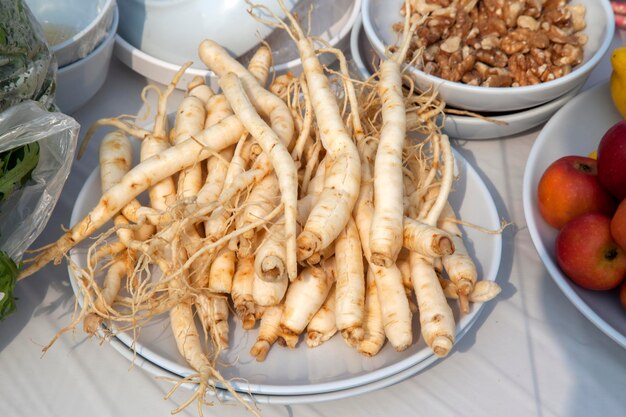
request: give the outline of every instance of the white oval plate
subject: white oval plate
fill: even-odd
[[[361,6],[361,0],[327,0],[323,2],[307,0],[298,2],[293,11],[300,16],[308,16],[309,6],[314,6],[311,13],[312,32],[336,48],[342,49],[347,46],[350,31],[359,14]],[[117,58],[134,71],[147,78],[162,84],[168,84],[180,68],[178,64],[167,62],[152,56],[140,50],[117,34],[114,53]],[[290,71],[296,74],[300,72],[300,62],[294,42],[289,38],[285,31],[279,29],[274,31],[265,39],[272,49],[275,73],[279,75]],[[196,76],[202,76],[213,89],[218,90],[217,80],[211,71],[192,67],[187,70],[178,85],[179,89],[186,89],[186,85]],[[319,57],[322,63],[328,65],[335,61],[335,56],[331,54],[324,54]],[[253,50],[239,58],[242,62],[247,62],[255,51]]]
[[[554,244],[558,231],[545,223],[539,212],[536,192],[539,181],[544,171],[554,160],[567,155],[587,155],[596,149],[604,133],[614,124],[623,119],[613,106],[608,83],[604,83],[584,92],[563,107],[546,125],[536,140],[529,155],[525,169],[523,183],[523,201],[526,220],[532,240],[541,259],[554,281],[578,310],[603,332],[626,349],[626,311],[621,305],[616,291],[600,292],[583,289],[572,282],[562,273],[557,264],[554,253]]]
[[[263,363],[258,363],[248,353],[256,338],[257,331],[245,331],[231,317],[231,348],[222,354],[222,362],[233,364],[220,370],[226,379],[238,378],[231,383],[238,391],[267,395],[309,395],[358,387],[389,377],[414,366],[434,355],[421,338],[404,352],[397,352],[388,344],[373,358],[364,357],[348,347],[341,337],[335,337],[321,346],[314,349],[307,348],[301,341],[298,348],[291,350],[274,346]],[[500,228],[500,220],[492,197],[478,173],[455,151],[459,179],[454,185],[455,192],[451,194],[450,202],[463,220],[493,229]],[[169,328],[169,319],[164,315],[155,319],[143,328],[134,346],[139,355],[170,372],[183,377],[194,374],[179,354]],[[501,257],[502,240],[500,235],[487,234],[467,228],[466,244],[471,255],[477,261],[478,275],[482,279],[495,281]],[[95,206],[101,194],[98,167],[87,179],[78,197],[72,213],[71,224],[75,224]],[[469,314],[460,317],[456,303],[451,303],[457,319],[457,332],[460,337],[465,333],[482,308],[481,304],[473,305]],[[85,266],[86,253],[83,245],[72,251],[70,255],[73,261],[80,266]],[[120,333],[117,337],[128,346],[133,345],[132,334]],[[419,336],[419,320],[415,319],[413,331],[414,336]],[[74,280],[70,273],[73,290],[77,291]]]
[[[505,124],[497,124],[480,118],[467,116],[446,114],[443,129],[445,133],[454,138],[470,140],[481,140],[507,137],[530,129],[545,122],[568,101],[575,97],[588,77],[580,78],[580,83],[571,91],[552,101],[523,111],[501,114],[489,117]],[[363,27],[360,16],[353,28],[351,36],[351,52],[354,63],[359,74],[364,79],[369,78],[373,72],[372,64],[377,57]]]

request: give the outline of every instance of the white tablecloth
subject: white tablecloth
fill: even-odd
[[[443,416],[626,416],[626,351],[598,330],[574,308],[554,283],[537,256],[526,227],[522,205],[522,179],[526,158],[540,128],[510,138],[484,141],[457,141],[453,144],[479,172],[496,201],[500,215],[515,224],[504,232],[504,246],[498,281],[504,290],[497,300],[488,304],[478,322],[460,342],[449,357],[408,380],[367,395],[311,405],[285,406],[260,406],[264,416],[400,416],[404,415]],[[70,323],[75,301],[69,284],[66,267],[48,267],[17,285],[18,308],[15,314],[0,323],[0,416],[165,416],[189,396],[189,390],[180,390],[168,401],[161,399],[172,385],[138,368],[131,369],[129,362],[108,345],[85,339],[81,331],[63,335],[43,357],[40,349],[61,329]],[[113,58],[105,87],[75,117],[85,128],[98,118],[125,113],[137,114],[144,108],[139,93],[147,81]],[[53,241],[60,235],[59,224],[67,225],[74,202],[84,180],[97,164],[96,145],[92,144],[86,156],[75,163],[62,195],[48,226],[34,247]],[[205,409],[205,415],[248,415],[240,405],[221,405]],[[610,73],[608,55],[590,77],[587,87],[607,79]],[[196,416],[196,409],[193,405],[181,415]],[[613,47],[621,43],[616,36]]]

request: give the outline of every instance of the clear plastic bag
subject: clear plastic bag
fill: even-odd
[[[56,60],[45,40],[41,27],[23,0],[0,0],[0,112],[24,100],[37,100],[52,111],[56,85],[55,78],[57,70]]]
[[[5,252],[15,260],[21,259],[23,253],[43,230],[59,197],[70,170],[76,146],[79,129],[79,124],[72,118],[59,112],[48,112],[40,102],[26,101],[0,113],[0,152],[15,148],[26,143],[39,142],[39,160],[28,181],[4,201],[0,202],[0,250]]]

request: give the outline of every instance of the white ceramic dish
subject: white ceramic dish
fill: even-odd
[[[426,74],[410,66],[409,71],[422,91],[435,86],[442,97],[450,106],[466,110],[496,112],[511,111],[530,108],[555,99],[581,84],[581,79],[586,78],[609,48],[614,32],[613,12],[609,0],[572,0],[570,4],[584,4],[586,8],[586,19],[587,26],[584,32],[588,37],[588,41],[584,48],[584,61],[569,74],[557,79],[537,85],[511,88],[491,88],[472,86],[461,83],[452,82]],[[364,0],[363,9],[363,23],[368,38],[379,56],[384,56],[385,46],[395,44],[398,37],[392,30],[392,25],[402,20],[400,11],[403,0],[384,1]]]
[[[180,65],[197,57],[197,46],[204,38],[210,38],[219,43],[235,56],[241,56],[258,44],[259,40],[269,35],[273,29],[251,18],[247,12],[249,6],[243,1],[205,0],[118,0],[121,16],[119,30],[120,35],[136,48],[159,59]],[[261,0],[252,2],[268,7],[280,18],[285,17],[276,0]],[[294,8],[295,0],[283,0],[288,9]],[[202,69],[201,63],[197,63],[195,68]],[[269,13],[262,16],[269,19]]]
[[[505,124],[498,124],[475,117],[446,114],[443,128],[445,133],[454,138],[470,140],[475,140],[501,138],[519,133],[537,126],[547,121],[554,113],[575,96],[582,87],[588,77],[584,77],[579,85],[575,86],[573,90],[554,100],[530,109],[512,113],[502,114],[489,117]],[[366,35],[362,25],[362,20],[358,19],[353,28],[351,36],[351,53],[354,65],[362,79],[368,79],[373,72],[373,61],[377,59],[374,51]]]
[[[539,181],[544,171],[554,160],[567,155],[586,155],[595,150],[605,132],[614,124],[622,118],[612,104],[608,82],[597,86],[581,94],[566,105],[548,122],[533,145],[525,169],[523,183],[523,201],[526,220],[532,240],[541,259],[552,278],[576,308],[603,332],[626,349],[626,311],[620,304],[617,291],[599,292],[583,289],[572,282],[562,273],[557,264],[554,253],[554,243],[558,232],[545,222],[538,211],[537,196],[536,192]]]
[[[59,69],[57,73],[57,88],[55,100],[60,109],[67,114],[73,113],[79,109],[93,97],[104,84],[107,74],[113,50],[116,30],[119,18],[117,8],[115,8],[113,19],[110,30],[106,37],[98,47],[87,56],[71,64]]]
[[[291,405],[317,403],[342,399],[364,394],[388,387],[414,376],[441,359],[433,355],[420,363],[388,377],[368,384],[348,389],[308,395],[269,395],[240,393],[244,399],[260,404]],[[174,381],[179,380],[181,377],[166,370],[138,355],[134,355],[133,351],[118,339],[114,337],[109,342],[112,347],[135,366],[140,368],[156,377]],[[214,391],[208,392],[209,395],[214,395],[221,401],[236,401],[229,392],[217,387]],[[193,389],[197,387],[193,384],[182,384],[184,388]]]
[[[37,19],[44,27],[44,31],[50,30],[57,31],[68,31],[73,34],[70,38],[62,42],[51,45],[52,50],[57,59],[58,67],[63,67],[81,59],[91,53],[106,36],[114,17],[115,0],[59,0],[55,1],[43,0],[25,0],[29,7]]]
[[[433,355],[422,339],[403,352],[398,353],[388,343],[375,358],[364,358],[346,345],[340,337],[335,337],[318,348],[310,349],[301,344],[297,349],[289,350],[275,346],[264,363],[257,363],[248,353],[256,338],[256,331],[245,331],[233,321],[231,325],[231,347],[223,355],[222,361],[237,365],[220,369],[226,379],[239,378],[232,384],[238,391],[264,395],[310,395],[358,387],[384,379],[415,366]],[[455,191],[450,200],[464,220],[494,229],[500,227],[500,220],[491,195],[477,173],[459,154],[455,152],[460,179],[455,185]],[[143,328],[135,345],[137,354],[170,372],[183,377],[194,373],[179,355],[169,329],[168,317],[159,317]],[[466,241],[470,252],[477,261],[478,275],[487,280],[495,280],[499,266],[502,246],[501,236],[485,234],[468,228]],[[72,213],[71,224],[75,224],[96,204],[100,196],[99,173],[97,168],[88,178],[79,195]],[[465,333],[481,310],[483,305],[473,305],[470,313],[459,318],[455,302],[453,308],[457,317],[457,331],[460,337]],[[85,265],[85,247],[72,250],[71,259],[79,265]],[[130,335],[122,333],[117,336],[126,346],[131,346],[133,342]],[[415,319],[413,333],[419,335],[419,322]],[[71,281],[76,292],[75,283]]]
[[[334,47],[341,49],[347,47],[350,31],[358,16],[361,5],[361,0],[327,0],[321,1],[305,0],[299,2],[293,10],[302,16],[306,16],[311,5],[316,5],[312,10],[311,21],[313,26],[312,33],[324,39]],[[122,62],[133,70],[149,79],[162,84],[168,84],[181,65],[159,59],[135,47],[120,35],[117,35],[114,53]],[[302,70],[294,43],[283,30],[276,30],[265,39],[272,49],[274,64],[273,70],[278,75],[290,71],[296,75]],[[188,82],[195,76],[202,76],[212,88],[218,89],[217,81],[211,71],[206,70],[197,55],[193,58],[197,68],[189,68],[179,83],[178,88],[185,89]],[[335,59],[334,55],[323,54],[320,60],[325,64],[331,64]],[[241,57],[241,62],[245,63],[254,51]]]

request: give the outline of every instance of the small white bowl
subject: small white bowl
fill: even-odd
[[[112,23],[115,6],[115,0],[25,0],[36,18],[40,23],[48,37],[50,33],[56,33],[65,32],[60,42],[51,44],[51,48],[57,59],[58,66],[63,67],[87,56],[105,37]]]
[[[293,11],[305,15],[311,5],[315,6],[312,12],[311,21],[314,26],[311,32],[318,35],[332,46],[340,49],[347,47],[350,31],[359,14],[361,4],[361,0],[305,0],[299,2]],[[168,84],[180,68],[180,65],[157,58],[133,46],[120,32],[116,39],[116,45],[114,51],[115,56],[134,71],[153,81],[163,84]],[[301,64],[294,43],[283,30],[278,29],[268,36],[266,40],[272,49],[273,59],[273,71],[278,75],[290,72],[297,74],[301,71]],[[214,74],[206,69],[197,56],[197,48],[199,43],[195,45],[196,55],[193,60],[199,63],[199,67],[193,66],[187,70],[176,87],[184,90],[188,82],[195,76],[200,76],[204,78],[208,85],[217,90],[218,86]],[[322,54],[319,59],[323,64],[330,65],[336,58],[331,54]],[[245,64],[252,52],[240,58],[241,62]]]
[[[119,14],[117,8],[114,8],[113,20],[110,30],[103,41],[87,56],[67,66],[60,68],[57,73],[57,81],[56,102],[59,107],[64,113],[69,114],[73,113],[79,109],[93,97],[103,85],[107,75],[113,49],[116,31],[119,20]]]
[[[498,124],[476,117],[446,114],[443,129],[446,134],[453,138],[471,140],[477,140],[501,138],[513,135],[528,130],[545,122],[566,103],[574,97],[579,92],[587,78],[586,76],[580,79],[578,84],[570,91],[556,99],[535,107],[516,112],[496,115],[488,117],[504,124]],[[353,28],[351,36],[351,53],[354,65],[362,79],[368,79],[373,72],[372,64],[374,59],[378,59],[363,29],[361,19],[358,19]]]
[[[195,68],[202,69],[202,63],[197,62],[197,47],[203,39],[209,38],[221,44],[235,56],[241,56],[260,42],[274,29],[255,20],[247,14],[248,5],[242,0],[231,1],[219,0],[118,0],[120,11],[120,34],[125,40],[136,48],[158,59],[180,65],[188,61],[195,61]],[[269,7],[281,19],[285,17],[276,0],[262,0],[253,2]],[[290,10],[296,2],[295,0],[283,0]]]
[[[452,107],[475,111],[487,111],[494,112],[511,111],[530,108],[553,100],[571,90],[583,79],[587,77],[609,48],[614,32],[613,12],[609,0],[573,0],[570,4],[583,4],[586,8],[586,28],[584,32],[588,37],[588,41],[584,48],[584,62],[574,68],[572,72],[558,79],[530,86],[499,88],[480,87],[449,81],[427,74],[411,66],[407,69],[420,89],[437,88],[442,99]],[[400,11],[403,0],[378,1],[372,0],[364,0],[363,11],[363,23],[368,38],[379,56],[384,56],[385,47],[396,43],[398,36],[392,29],[392,25],[402,20]]]

